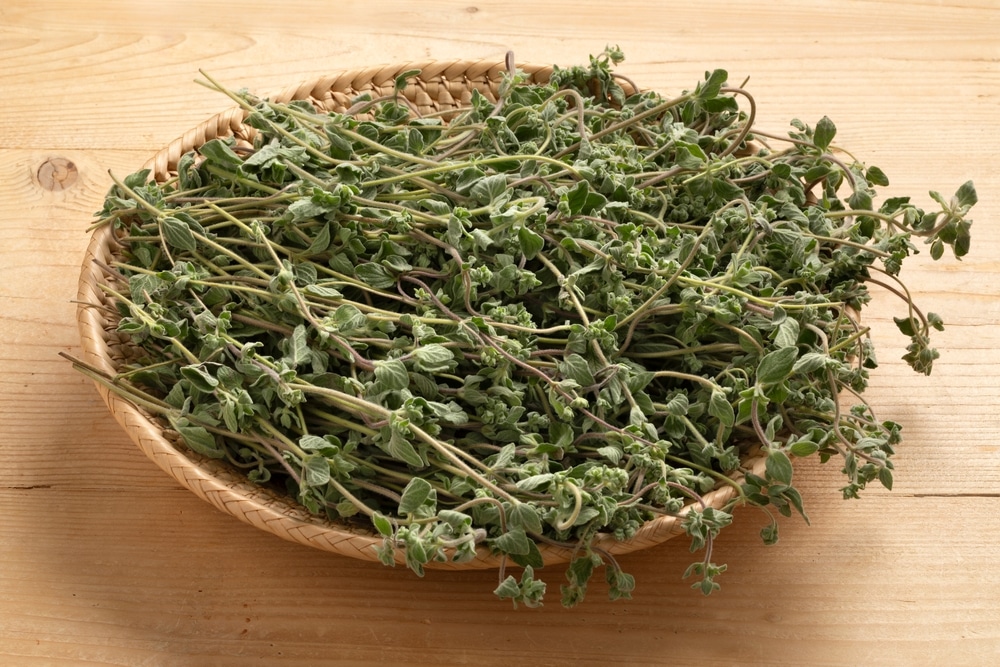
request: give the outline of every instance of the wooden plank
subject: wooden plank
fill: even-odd
[[[679,576],[692,558],[681,539],[620,560],[637,578],[636,598],[629,602],[607,602],[603,582],[595,582],[584,605],[568,611],[556,604],[563,568],[544,569],[553,597],[543,609],[517,612],[491,596],[495,572],[429,573],[421,580],[407,571],[328,555],[264,535],[214,511],[205,514],[201,502],[180,491],[155,489],[52,489],[0,490],[0,510],[8,517],[0,549],[1,646],[5,656],[49,656],[133,664],[198,658],[196,664],[234,665],[253,655],[274,664],[348,664],[388,658],[399,664],[507,664],[513,659],[556,665],[570,655],[583,664],[694,662],[710,665],[732,664],[734,656],[758,664],[922,664],[929,651],[954,664],[972,664],[998,654],[1000,575],[994,566],[995,548],[979,536],[1000,529],[1000,499],[884,497],[876,504],[884,522],[871,532],[873,502],[822,503],[813,510],[811,528],[796,520],[782,521],[783,541],[770,549],[761,545],[755,531],[763,524],[756,512],[740,511],[737,523],[717,540],[717,558],[732,568],[722,577],[723,591],[708,599],[689,589]],[[928,525],[919,520],[932,507],[953,520],[928,541]],[[553,635],[571,639],[571,647],[551,640]],[[914,623],[915,614],[935,623]]]

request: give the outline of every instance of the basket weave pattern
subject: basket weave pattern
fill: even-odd
[[[383,541],[374,532],[332,522],[308,513],[294,499],[253,484],[223,461],[202,457],[178,442],[177,436],[145,412],[98,384],[97,388],[115,418],[142,451],[177,482],[218,509],[260,529],[290,541],[358,559],[377,561],[375,549]],[[421,71],[401,93],[422,113],[446,111],[467,105],[474,89],[495,102],[505,65],[492,60],[411,63],[346,71],[293,87],[271,98],[275,101],[309,100],[320,112],[345,112],[357,96],[368,91],[373,97],[392,93],[397,75],[417,68]],[[94,232],[84,260],[79,283],[78,321],[85,361],[112,375],[125,360],[128,347],[116,331],[118,314],[100,286],[115,280],[100,268],[114,261],[118,246],[110,224]],[[235,107],[210,118],[160,150],[145,165],[159,182],[172,178],[181,156],[213,139],[228,136],[251,142],[253,130],[243,125],[245,111]],[[632,539],[620,543],[611,536],[600,536],[595,545],[616,555],[654,546],[683,532],[677,517],[665,516],[645,524]],[[484,569],[499,566],[500,559],[481,546],[474,560],[461,563],[431,562],[426,567],[438,569]],[[566,562],[574,556],[571,550],[540,544],[539,549],[547,564]],[[732,499],[735,492],[731,486],[724,485],[704,497],[705,504],[719,508]],[[552,66],[522,65],[517,66],[535,81],[543,84],[550,78]],[[743,462],[746,468],[762,475],[763,457],[755,457]],[[627,92],[631,92],[629,83],[622,83]]]

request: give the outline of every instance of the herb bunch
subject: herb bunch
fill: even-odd
[[[900,196],[875,205],[875,189],[888,183],[885,173],[833,147],[835,127],[827,117],[778,137],[754,127],[755,100],[718,69],[674,99],[651,92],[626,93],[613,69],[622,53],[610,48],[581,67],[555,68],[548,83],[533,83],[513,68],[503,77],[497,102],[474,90],[467,109],[423,116],[401,94],[416,71],[400,75],[393,95],[359,97],[345,113],[327,113],[302,100],[283,104],[215,86],[245,108],[253,142],[214,138],[180,160],[175,178],[155,183],[146,169],[115,182],[97,223],[113,225],[120,251],[104,288],[118,308],[118,330],[130,339],[131,359],[113,378],[77,366],[163,421],[197,454],[229,461],[256,484],[279,485],[313,513],[370,526],[384,538],[378,556],[389,565],[399,550],[418,575],[430,561],[471,559],[483,547],[524,568],[519,579],[501,570],[497,595],[532,607],[542,603],[540,544],[575,549],[561,596],[566,607],[582,601],[595,567],[605,566],[610,597],[629,597],[635,581],[594,540],[601,533],[626,541],[645,523],[663,515],[681,515],[693,550],[704,555],[685,572],[706,595],[719,587],[711,544],[738,504],[757,506],[771,518],[760,534],[767,544],[777,540],[776,514],[805,513],[793,479],[792,458],[815,455],[842,465],[847,499],[875,480],[890,488],[900,425],[879,420],[861,397],[876,359],[868,328],[857,317],[875,284],[901,297],[897,326],[910,341],[905,360],[917,371],[929,374],[937,354],[928,341],[942,319],[917,307],[897,274],[921,237],[936,260],[948,245],[957,258],[968,252],[974,186],[967,182],[950,200],[931,192],[940,209],[926,212]],[[723,509],[704,505],[703,495],[722,484],[735,487],[735,498]],[[763,477],[740,468],[751,452],[767,456]]]

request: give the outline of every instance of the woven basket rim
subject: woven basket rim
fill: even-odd
[[[174,480],[224,513],[280,538],[329,552],[369,561],[378,561],[375,548],[383,542],[374,530],[363,530],[310,514],[292,499],[255,485],[217,461],[203,457],[172,441],[149,414],[95,382],[108,409],[139,449]],[[475,87],[494,101],[505,62],[492,60],[430,60],[344,70],[286,88],[268,99],[278,102],[308,100],[321,109],[343,111],[350,99],[365,91],[391,93],[397,76],[410,70],[421,70],[401,93],[417,107],[438,110],[459,106]],[[107,279],[100,266],[112,259],[116,242],[110,225],[94,230],[82,264],[78,288],[78,321],[84,360],[109,374],[116,373],[115,358],[120,355],[121,341],[114,331],[116,320],[100,286]],[[172,175],[181,156],[213,139],[244,133],[245,110],[235,106],[214,115],[160,149],[145,164],[154,179],[163,180]],[[600,534],[593,545],[611,554],[622,554],[652,547],[683,533],[681,518],[693,505],[688,505],[676,516],[663,516],[645,523],[631,539],[620,542],[608,534]],[[481,545],[474,560],[463,562],[430,562],[426,567],[433,569],[483,569],[499,567],[502,559]],[[732,484],[724,484],[703,496],[704,505],[720,509],[736,495]],[[542,544],[538,548],[546,565],[568,562],[575,556],[574,550]],[[554,67],[520,62],[516,66],[538,83],[547,82]],[[742,462],[741,469],[761,476],[764,471],[764,456],[757,452]],[[623,88],[634,93],[630,82],[622,81]],[[740,471],[732,477],[737,483],[744,475]],[[402,554],[397,553],[397,563],[404,563]]]

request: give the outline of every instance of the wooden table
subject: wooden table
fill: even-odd
[[[0,8],[0,624],[0,664],[9,665],[310,665],[419,664],[1000,665],[1000,299],[1000,141],[1000,7],[995,0],[703,1],[695,3],[567,0],[288,1],[50,2],[4,0]],[[720,593],[705,599],[680,578],[691,557],[683,539],[620,559],[638,582],[633,601],[608,602],[599,582],[581,607],[564,611],[556,597],[540,610],[515,609],[493,597],[494,572],[410,574],[289,544],[225,516],[175,484],[135,448],[111,417],[92,386],[56,354],[79,350],[73,299],[89,223],[115,173],[130,174],[161,146],[230,103],[194,82],[201,67],[226,84],[269,93],[334,70],[426,59],[501,59],[509,48],[524,62],[577,64],[611,42],[628,55],[620,70],[645,86],[667,92],[692,87],[706,69],[727,68],[734,83],[748,78],[763,126],[782,131],[795,116],[812,124],[826,113],[838,124],[837,142],[890,175],[886,195],[907,194],[929,207],[928,189],[950,193],[970,177],[979,189],[972,254],[933,264],[923,251],[902,274],[923,306],[942,315],[950,326],[934,341],[943,353],[930,379],[913,374],[900,360],[905,343],[891,324],[899,303],[879,293],[869,316],[881,361],[868,396],[882,417],[905,424],[894,490],[870,489],[857,501],[841,500],[839,470],[805,461],[796,472],[812,523],[784,520],[778,546],[761,545],[762,515],[746,509],[717,541],[717,560],[730,564]],[[554,588],[563,575],[557,566],[547,575]]]

